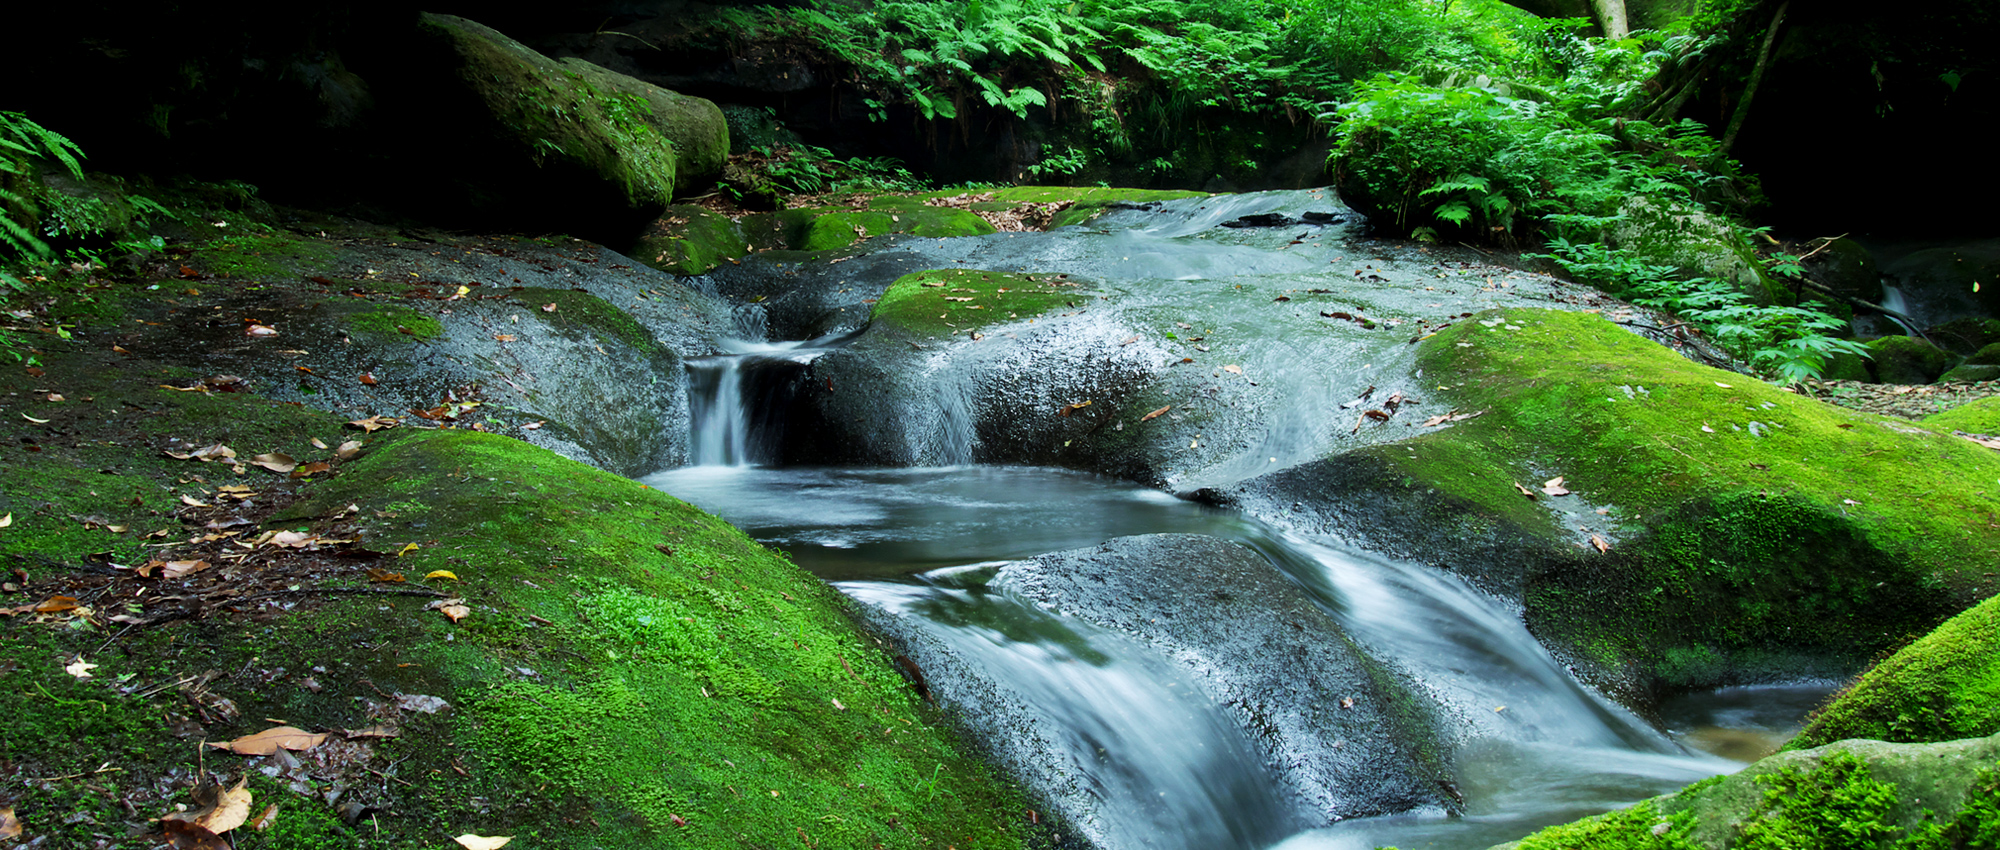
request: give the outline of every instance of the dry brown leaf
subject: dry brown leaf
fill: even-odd
[[[1564,479],[1561,475],[1545,482],[1541,489],[1542,492],[1550,496],[1555,497],[1570,495],[1572,492],[1564,487]]]
[[[11,512],[10,512],[0,517],[0,528],[10,527],[13,523],[13,518]]]
[[[1610,548],[1609,544],[1599,534],[1592,534],[1590,538],[1590,543],[1601,553],[1608,552]]]
[[[281,531],[270,534],[268,538],[262,542],[283,548],[304,548],[318,542],[318,537],[307,532]]]
[[[250,324],[245,331],[246,335],[254,337],[268,337],[277,335],[278,332],[270,326],[258,324]]]
[[[296,479],[330,471],[331,465],[325,462],[314,462],[299,466],[291,472],[290,477]]]
[[[315,437],[310,440],[311,445],[318,449],[325,450],[329,448],[329,446],[318,438]]]
[[[1171,410],[1172,406],[1168,405],[1150,412],[1141,418],[1140,422],[1148,421],[1164,414]]]
[[[252,464],[277,473],[288,473],[298,467],[298,461],[286,454],[277,452],[255,455],[252,460]]]
[[[220,835],[236,828],[248,820],[253,794],[246,788],[247,780],[247,775],[233,788],[222,791],[214,807],[196,817],[193,822],[213,833]]]
[[[356,739],[395,738],[400,736],[400,730],[390,725],[377,724],[358,730],[345,730],[342,735],[351,740]]]
[[[1513,485],[1521,495],[1531,500],[1535,499],[1535,492],[1515,482]]]
[[[376,415],[363,419],[351,421],[347,424],[371,433],[377,430],[393,427],[397,424],[397,419]]]
[[[184,494],[180,496],[180,501],[191,507],[209,507],[209,504],[196,499],[190,496]]]
[[[362,445],[360,441],[349,440],[342,443],[336,450],[336,456],[340,459],[345,460],[353,458],[358,452]]]
[[[402,573],[393,572],[371,567],[365,570],[371,581],[386,583],[400,583],[407,580]]]
[[[508,836],[483,837],[468,833],[458,836],[454,840],[467,850],[497,850],[510,842],[512,837]]]
[[[1233,364],[1223,366],[1224,371],[1240,375],[1244,373],[1241,366]]]
[[[162,578],[178,578],[200,572],[209,568],[211,564],[205,560],[180,560],[160,563]]]
[[[1422,424],[1423,427],[1433,427],[1441,424],[1449,420],[1452,415],[1447,413],[1433,416],[1425,420]]]
[[[23,827],[17,819],[13,807],[0,807],[0,841],[19,837],[23,831]]]
[[[250,824],[252,830],[260,832],[264,831],[272,825],[278,812],[278,805],[274,803],[267,806]]]
[[[445,616],[454,623],[458,622],[471,614],[471,610],[468,606],[461,604],[451,605],[440,606],[438,610]]]
[[[292,726],[279,726],[226,742],[209,742],[206,746],[230,751],[240,755],[268,756],[280,749],[303,751],[319,746],[329,736],[325,733],[309,733]]]

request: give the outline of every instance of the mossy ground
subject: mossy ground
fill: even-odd
[[[1961,406],[1926,417],[1921,421],[1925,425],[1945,432],[1958,431],[1986,435],[2000,435],[2000,397],[1989,397],[1971,402]]]
[[[916,338],[935,339],[969,333],[989,325],[1030,317],[1076,302],[1084,297],[1082,290],[1059,275],[1023,275],[972,269],[925,270],[902,276],[887,288],[875,305],[871,319],[892,326]]]
[[[2000,734],[2000,597],[1995,597],[1965,612],[1876,665],[1815,714],[1787,748],[1810,748],[1851,737],[1900,742],[1933,742]]]
[[[1567,555],[1529,581],[1526,614],[1538,633],[1612,670],[1636,668],[1670,687],[1712,684],[1804,654],[1852,665],[1992,593],[1997,582],[1981,565],[2000,557],[2000,529],[1985,520],[2000,510],[2000,459],[1981,446],[1891,420],[1827,406],[1742,376],[1695,365],[1592,314],[1512,309],[1480,314],[1426,340],[1419,356],[1424,374],[1453,376],[1438,391],[1463,411],[1484,414],[1404,443],[1370,450],[1392,470],[1481,516],[1499,520]],[[1610,551],[1598,553],[1559,508],[1579,502],[1609,510],[1598,522]],[[1575,496],[1525,498],[1516,488],[1559,475]]]
[[[750,248],[748,239],[740,225],[726,216],[692,205],[670,206],[664,217],[655,223],[633,252],[634,258],[650,266],[673,274],[688,275],[701,274],[747,253]]]
[[[1195,197],[1206,197],[1209,193],[1187,190],[1152,190],[1100,187],[1018,186],[996,191],[993,202],[1003,209],[1030,203],[1071,202],[1071,206],[1058,213],[1049,226],[1053,228],[1083,224],[1107,211],[1116,203],[1136,204]]]

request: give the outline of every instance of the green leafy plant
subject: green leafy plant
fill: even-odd
[[[50,253],[50,248],[23,219],[31,220],[34,208],[24,184],[34,181],[34,161],[39,158],[51,160],[61,165],[78,179],[82,179],[82,152],[76,144],[67,138],[34,122],[20,112],[0,112],[0,250],[25,257],[42,257]],[[0,276],[0,284],[18,287],[20,282],[9,276]]]
[[[1641,305],[1666,310],[1698,328],[1716,344],[1759,371],[1787,384],[1819,377],[1832,357],[1844,353],[1868,358],[1869,350],[1861,343],[1836,336],[1846,323],[1819,302],[1807,301],[1794,305],[1759,305],[1733,284],[1713,278],[1685,278],[1674,267],[1647,262],[1633,253],[1599,244],[1555,238],[1549,242],[1550,254],[1535,256],[1552,260],[1576,277]]]

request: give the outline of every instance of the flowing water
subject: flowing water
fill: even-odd
[[[646,483],[718,514],[764,542],[978,673],[979,686],[942,690],[973,722],[1007,730],[998,757],[1053,804],[1083,836],[1102,848],[1471,848],[1519,838],[1534,829],[1624,805],[1739,766],[1768,750],[1827,688],[1747,689],[1685,698],[1662,711],[1668,728],[1659,730],[1582,686],[1527,633],[1516,611],[1443,572],[1347,550],[1332,541],[1288,533],[1247,517],[1185,502],[1162,492],[1068,470],[964,464],[924,468],[781,468],[769,466],[782,375],[840,342],[739,342],[689,365],[696,465],[647,477]],[[1459,813],[1435,807],[1331,823],[1300,806],[1285,771],[1260,752],[1240,713],[1205,691],[1190,666],[1161,648],[1055,603],[1037,602],[1010,583],[1008,563],[1125,536],[1168,532],[1206,534],[1251,548],[1337,622],[1349,640],[1429,703],[1446,744]],[[1241,211],[1179,208],[1101,232],[1110,253],[1145,266],[1149,278],[1292,272],[1302,254],[1217,245],[1201,255],[1150,250]],[[1096,256],[1058,240],[1051,249],[1082,265]],[[933,455],[963,462],[970,454],[961,438],[958,448]],[[1279,452],[1260,445],[1254,453],[1277,463]]]

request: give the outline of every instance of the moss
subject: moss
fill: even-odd
[[[1633,664],[1671,684],[1692,685],[1796,653],[1854,663],[1990,593],[1991,580],[1973,565],[2000,555],[2000,530],[1965,520],[2000,508],[2000,460],[1981,447],[1883,418],[1837,409],[1743,377],[1695,365],[1591,314],[1513,310],[1488,312],[1426,340],[1418,361],[1426,374],[1455,376],[1464,382],[1438,390],[1460,410],[1483,415],[1397,445],[1366,450],[1394,475],[1422,483],[1440,497],[1538,540],[1552,559],[1527,582],[1528,617],[1536,632],[1617,670]],[[1546,497],[1530,502],[1514,488],[1558,475],[1587,504],[1617,506],[1606,518],[1590,517],[1611,551],[1585,549],[1588,537]]]
[[[1868,345],[1873,373],[1879,382],[1894,384],[1926,384],[1934,380],[1950,366],[1953,358],[1946,352],[1922,340],[1905,336],[1889,336],[1870,341]]]
[[[1567,824],[1546,828],[1510,846],[1519,850],[1694,850],[1700,846],[1687,838],[1694,822],[1692,816],[1685,813],[1663,818],[1654,801],[1647,800],[1630,807]],[[1662,822],[1668,827],[1658,835],[1652,831]]]
[[[1865,738],[1897,742],[1933,742],[2000,734],[2000,597],[1996,597],[1962,613],[1872,668],[1816,713],[1786,749],[1809,748],[1848,738]]]
[[[1028,203],[1072,202],[1072,206],[1057,214],[1050,224],[1051,229],[1066,226],[1083,224],[1109,210],[1116,204],[1136,204],[1199,197],[1209,197],[1209,193],[1185,190],[1152,190],[1098,187],[1019,186],[1007,188],[995,193],[994,202],[1004,209]]]
[[[661,493],[510,440],[465,432],[408,433],[371,449],[292,512],[305,517],[358,499],[365,512],[400,503],[405,509],[367,531],[384,544],[421,543],[398,567],[413,574],[439,568],[458,572],[478,613],[467,624],[513,624],[473,636],[491,652],[525,641],[561,649],[538,657],[536,677],[502,682],[480,665],[441,659],[454,649],[435,635],[407,646],[406,655],[451,676],[466,709],[454,731],[473,772],[492,784],[483,790],[493,802],[567,813],[544,823],[544,840],[586,829],[600,846],[707,846],[790,843],[800,831],[829,846],[1016,846],[1022,840],[1013,814],[1022,803],[944,733],[880,655],[842,616],[836,593],[719,521]],[[526,628],[530,614],[554,625]],[[426,629],[447,631],[441,617]]]
[[[333,259],[336,251],[325,242],[296,237],[274,231],[225,238],[205,245],[200,255],[200,264],[205,271],[221,277],[260,280],[289,275],[304,270],[324,265]]]
[[[528,307],[551,314],[544,318],[556,327],[577,327],[609,339],[614,339],[647,352],[658,352],[663,348],[656,338],[631,315],[620,310],[593,294],[586,292],[535,287],[527,287],[513,291],[512,297]],[[549,305],[554,305],[554,311],[548,311]]]
[[[1961,431],[1977,434],[2000,435],[2000,397],[1990,397],[1975,400],[1960,406],[1928,416],[1921,420],[1924,425],[1944,432]]]
[[[971,269],[926,270],[902,276],[889,286],[877,302],[870,318],[921,339],[942,338],[1010,320],[1031,317],[1075,301],[1082,297],[1082,290],[1054,275],[1020,275]]]
[[[790,247],[810,251],[844,248],[863,238],[895,233],[908,233],[916,236],[940,238],[977,235],[996,232],[992,225],[971,212],[954,208],[923,206],[903,198],[879,197],[872,200],[870,209],[833,211],[820,214],[807,229],[801,242]]]
[[[345,317],[351,331],[380,337],[386,339],[405,338],[415,341],[425,341],[437,338],[443,334],[444,328],[438,319],[404,307],[389,306],[376,310],[350,314]]]
[[[458,75],[537,163],[562,162],[620,188],[627,205],[635,209],[662,208],[672,200],[677,159],[671,142],[656,126],[652,106],[646,98],[628,91],[599,88],[603,81],[556,62],[481,24],[448,15],[424,14],[422,30],[446,42],[464,64]]]
[[[676,205],[668,208],[665,214],[640,241],[633,253],[635,259],[661,271],[682,275],[702,274],[726,262],[738,259],[749,252],[750,246],[742,226],[728,218],[694,205]]]

